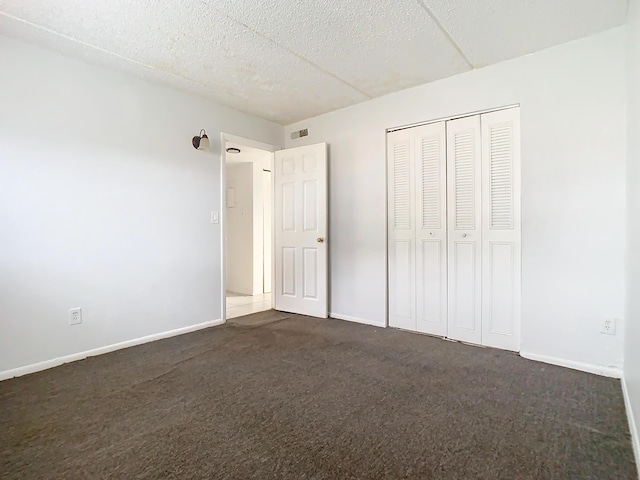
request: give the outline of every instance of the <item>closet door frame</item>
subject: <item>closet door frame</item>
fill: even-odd
[[[391,214],[393,201],[391,196],[393,178],[390,164],[389,135],[393,133],[427,125],[496,112],[511,110],[517,117],[517,125],[514,135],[517,157],[514,161],[513,174],[513,180],[515,223],[514,230],[517,240],[514,252],[515,268],[514,272],[515,286],[515,295],[513,304],[514,326],[513,334],[508,341],[502,343],[489,340],[485,345],[516,351],[520,351],[521,317],[521,242],[521,180],[520,141],[520,104],[513,104],[495,108],[477,111],[386,129],[387,145],[387,214],[386,218],[387,240],[386,244],[387,264],[386,288],[387,298],[387,326],[400,328],[392,322],[391,301],[391,268],[390,263],[392,255],[391,248],[394,240],[390,227],[393,221]],[[409,293],[412,299],[412,307],[411,320],[408,324],[410,330],[417,329],[417,319],[419,315],[416,305],[416,288]],[[485,210],[486,199],[482,198],[481,216],[482,230],[485,230],[487,212]],[[489,247],[489,241],[481,233],[482,258]],[[414,261],[413,273],[415,277],[415,270],[417,247],[417,239],[412,246],[412,253]],[[480,341],[473,341],[469,343],[485,344],[487,334],[481,334]],[[485,269],[481,268],[482,283],[487,282]],[[487,299],[481,298],[480,308],[484,309]],[[480,297],[485,297],[488,293],[482,288]],[[481,177],[485,176],[486,167],[481,169]],[[415,169],[415,152],[412,156],[412,161]],[[448,278],[445,284],[449,286],[452,279]],[[481,187],[480,191],[482,196],[486,195]],[[482,322],[482,331],[486,327]],[[412,218],[417,218],[414,211]],[[414,232],[416,228],[415,222],[413,226]],[[446,335],[451,338],[450,331]],[[481,318],[486,314],[482,311]],[[447,196],[447,205],[449,200]]]

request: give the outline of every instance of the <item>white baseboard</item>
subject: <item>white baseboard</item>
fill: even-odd
[[[625,379],[623,374],[621,382],[625,407],[627,415],[631,437],[638,474],[638,478],[640,478],[640,439],[636,425],[634,414]]]
[[[85,359],[85,358],[99,355],[130,347],[162,339],[192,332],[224,323],[222,319],[218,319],[190,326],[154,334],[130,340],[64,356],[9,370],[0,371],[0,381],[52,368],[63,364]]]
[[[615,367],[607,367],[589,364],[540,354],[523,351],[521,351],[520,355],[525,358],[536,361],[568,368],[608,377],[615,378],[622,378],[622,370]]]
[[[344,320],[348,321],[377,327],[386,328],[386,322],[377,322],[356,317],[344,315],[336,313],[329,313],[329,317],[336,319]]]

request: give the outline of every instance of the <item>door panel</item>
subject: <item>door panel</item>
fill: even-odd
[[[327,195],[327,148],[325,143],[283,150],[275,152],[274,181],[275,185],[274,214],[275,242],[275,308],[278,310],[324,318],[328,315]]]
[[[504,243],[488,242],[487,272],[485,276],[489,278],[489,283],[485,286],[486,302],[483,312],[484,319],[488,322],[485,337],[489,334],[506,335],[513,335],[513,298],[515,293],[514,288],[514,245],[510,243]]]
[[[476,242],[472,241],[467,242],[459,241],[454,242],[453,257],[453,265],[455,270],[452,273],[455,280],[455,284],[451,290],[452,296],[453,310],[455,313],[455,326],[459,329],[464,329],[472,332],[476,331],[476,323],[478,319],[476,313],[476,291],[478,286],[476,283]]]
[[[291,247],[282,247],[282,271],[283,273],[281,279],[282,283],[282,287],[281,289],[282,295],[295,297],[296,293],[296,278],[295,280],[296,272],[296,255],[295,248]]]
[[[303,285],[304,287],[303,294],[304,298],[311,299],[318,299],[318,248],[303,248],[303,277],[304,281]]]
[[[282,206],[281,204],[282,214],[281,218],[282,224],[282,230],[286,231],[295,232],[296,228],[296,187],[295,183],[286,183],[281,185],[282,194],[281,196]]]
[[[520,144],[519,109],[515,108],[481,115],[482,133],[482,167],[484,188],[482,193],[483,213],[483,238],[482,243],[484,264],[483,275],[482,325],[483,329],[482,340],[483,345],[516,351],[520,350],[521,259],[520,190]]]
[[[447,248],[442,240],[422,240],[419,255],[421,261],[418,265],[417,283],[418,287],[418,330],[424,333],[429,333],[446,336],[446,283],[441,280],[446,277],[446,260],[442,262],[443,251]]]
[[[413,253],[414,249],[412,240],[395,240],[392,249],[392,262],[389,274],[390,290],[390,310],[389,314],[390,322],[390,326],[410,330],[415,330],[415,289],[415,279],[414,257]]]
[[[416,257],[417,270],[416,275],[417,331],[442,336],[447,336],[447,261],[446,208],[446,155],[445,122],[440,122],[410,129],[414,133],[415,164],[416,218],[415,217]]]
[[[448,246],[450,254],[448,260],[448,336],[453,339],[480,344],[482,332],[481,327],[481,270],[482,266],[481,251],[481,149],[480,120],[479,116],[473,116],[447,122],[447,194]]]
[[[414,145],[412,132],[404,130],[387,134],[388,181],[388,243],[389,326],[415,331],[416,327],[415,233],[414,218],[414,197],[415,193],[414,176]]]
[[[317,194],[318,182],[314,180],[304,182],[303,205],[304,212],[303,213],[304,223],[303,227],[305,231],[317,231],[318,227],[318,203]]]

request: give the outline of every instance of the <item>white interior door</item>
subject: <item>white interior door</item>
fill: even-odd
[[[419,332],[443,336],[447,336],[447,231],[446,208],[446,155],[445,122],[439,122],[410,129],[414,134],[415,164],[416,217],[415,221],[416,261],[416,299],[417,313],[416,325]]]
[[[276,151],[274,175],[275,185],[274,209],[275,245],[275,309],[295,313],[324,318],[328,316],[327,219],[327,147],[325,143]]]
[[[482,255],[481,230],[481,146],[480,115],[447,121],[447,168],[448,226],[448,334],[450,338],[471,343],[481,344],[481,280]]]
[[[415,215],[414,200],[415,190],[414,171],[415,165],[414,136],[411,128],[388,133],[387,137],[388,161],[388,252],[389,326],[402,329],[416,331],[417,327],[416,319],[415,242]]]
[[[482,182],[484,186],[482,193],[483,226],[482,239],[483,261],[482,286],[482,344],[519,352],[520,342],[521,280],[521,225],[520,202],[521,194],[519,109],[514,108],[481,115],[482,139]]]

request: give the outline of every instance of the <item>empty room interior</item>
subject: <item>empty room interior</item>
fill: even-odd
[[[640,0],[460,0],[230,1],[0,0],[0,479],[638,479],[640,457]]]

